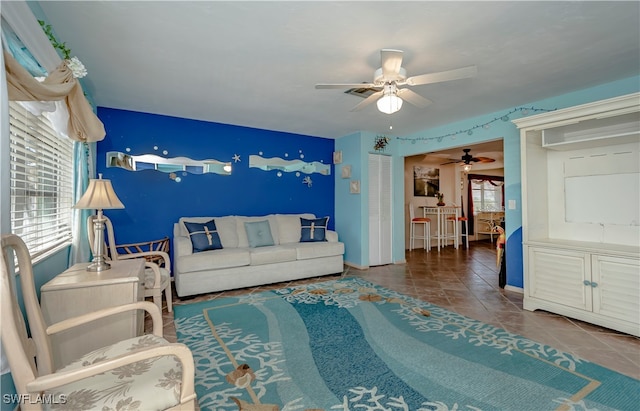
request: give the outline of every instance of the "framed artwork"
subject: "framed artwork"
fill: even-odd
[[[342,151],[336,151],[334,152],[333,153],[333,162],[334,164],[338,164],[342,163]]]
[[[424,166],[414,166],[414,196],[436,197],[435,194],[440,191],[439,168],[428,167]]]
[[[343,179],[352,177],[351,176],[351,167],[350,165],[346,165],[342,167],[341,172],[341,176]]]
[[[353,194],[359,194],[360,192],[360,181],[358,180],[351,180],[350,183],[350,193]]]

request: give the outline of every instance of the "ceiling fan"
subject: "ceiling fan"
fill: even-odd
[[[496,160],[488,157],[475,157],[470,154],[471,149],[467,148],[463,150],[464,154],[461,158],[461,160],[457,160],[451,161],[441,164],[442,165],[450,164],[455,163],[464,163],[464,165],[469,165],[473,162],[488,163],[494,162]]]
[[[433,102],[406,88],[400,88],[404,86],[413,86],[430,84],[472,77],[478,73],[475,65],[452,70],[407,77],[407,71],[402,67],[403,51],[391,49],[384,49],[380,50],[381,58],[381,67],[374,72],[373,83],[338,83],[332,84],[322,83],[314,85],[316,89],[338,89],[342,88],[349,89],[354,88],[375,90],[371,95],[350,110],[357,111],[372,103],[377,102],[378,109],[382,112],[389,114],[399,111],[404,100],[422,109]]]

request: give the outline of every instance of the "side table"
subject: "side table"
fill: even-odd
[[[104,308],[126,304],[144,300],[144,258],[110,262],[111,270],[99,272],[90,272],[85,269],[90,263],[81,263],[74,265],[45,284],[41,288],[41,307],[45,322],[50,325],[63,320]],[[51,336],[54,363],[56,368],[66,365],[80,356],[115,342],[141,335],[144,330],[144,311],[137,310],[104,318]]]

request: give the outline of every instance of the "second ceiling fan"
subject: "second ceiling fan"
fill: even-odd
[[[465,165],[469,165],[473,162],[487,163],[494,162],[495,159],[487,157],[479,157],[481,156],[475,157],[470,154],[471,149],[467,148],[463,150],[464,154],[460,160],[455,160],[440,164],[443,165],[457,163],[464,163]]]
[[[381,67],[375,71],[373,82],[369,83],[320,83],[315,85],[315,89],[348,89],[352,88],[369,89],[375,91],[350,111],[357,111],[372,103],[377,102],[378,109],[382,112],[389,114],[399,111],[404,100],[422,109],[432,102],[407,88],[400,88],[404,86],[413,86],[430,84],[472,77],[478,73],[475,65],[452,70],[407,77],[406,70],[402,67],[403,51],[391,49],[383,49],[380,51],[381,57]]]

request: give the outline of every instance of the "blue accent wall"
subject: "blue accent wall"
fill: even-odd
[[[97,172],[111,180],[115,191],[126,208],[118,210],[105,210],[105,214],[112,220],[116,234],[116,242],[120,244],[158,239],[167,236],[172,237],[174,223],[183,216],[213,216],[236,215],[258,216],[274,213],[313,213],[318,216],[330,216],[329,227],[334,228],[334,199],[335,183],[333,175],[294,173],[267,171],[249,167],[249,156],[278,157],[288,160],[300,159],[307,162],[316,161],[331,165],[331,173],[335,174],[332,161],[335,140],[329,139],[144,113],[99,107],[98,116],[104,124],[107,134],[104,140],[97,144]],[[170,179],[169,174],[152,170],[132,171],[106,166],[106,152],[113,151],[127,153],[132,155],[153,154],[163,157],[188,157],[196,160],[213,159],[232,163],[232,175],[177,173],[181,182]],[[302,181],[308,175],[312,181],[311,188]],[[233,158],[236,154],[240,156],[240,162],[234,162]]]

